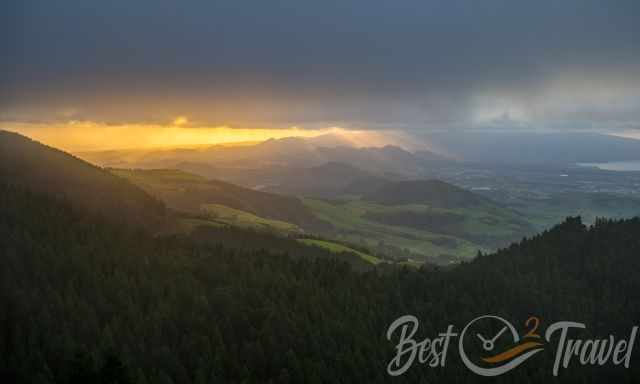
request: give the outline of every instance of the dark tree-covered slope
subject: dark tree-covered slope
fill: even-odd
[[[135,234],[57,200],[4,184],[0,185],[0,373],[4,382],[71,383],[104,382],[172,383],[287,383],[478,382],[478,377],[464,368],[455,352],[450,350],[446,367],[435,369],[416,364],[404,375],[394,379],[386,374],[386,365],[393,356],[394,343],[385,340],[386,329],[399,315],[412,314],[421,319],[420,337],[433,337],[450,323],[460,327],[477,316],[494,313],[520,325],[530,314],[541,317],[543,326],[558,320],[581,321],[589,326],[582,337],[628,336],[631,326],[640,323],[640,220],[600,221],[588,229],[577,219],[570,219],[550,231],[448,271],[416,270],[353,272],[346,263],[330,259],[277,256],[266,251],[235,251],[219,246],[198,245],[186,237],[151,237],[143,233]],[[517,369],[494,380],[501,383],[576,382],[582,383],[637,382],[640,375],[637,353],[633,357],[630,368],[573,366],[554,379],[551,374],[553,348],[549,348]]]
[[[128,181],[90,164],[67,153],[44,145],[16,133],[0,130],[0,178],[2,182],[22,186],[27,190],[46,194],[69,201],[72,205],[99,214],[120,225],[135,227],[142,227],[156,231],[164,228],[166,216],[164,205]]]

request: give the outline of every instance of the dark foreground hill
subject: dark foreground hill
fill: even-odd
[[[2,184],[0,196],[0,380],[13,383],[287,383],[478,382],[479,377],[463,367],[453,345],[444,367],[431,368],[418,362],[400,377],[392,378],[385,373],[397,340],[387,341],[384,335],[391,321],[408,313],[420,319],[419,337],[434,337],[451,323],[459,329],[476,316],[492,314],[507,318],[518,327],[531,315],[539,316],[542,328],[560,320],[584,322],[589,328],[573,337],[628,337],[632,325],[640,324],[640,220],[599,221],[590,229],[574,218],[541,235],[448,271],[409,270],[354,273],[347,264],[333,259],[290,257],[262,251],[235,251],[219,246],[199,245],[187,237],[152,237],[144,233],[134,234],[108,222],[98,220],[57,200]],[[554,379],[552,372],[554,346],[550,346],[513,371],[494,380],[503,383],[574,382],[637,382],[640,376],[637,350],[628,369],[613,366],[585,367],[575,363]]]
[[[27,190],[46,194],[69,201],[72,205],[99,214],[117,224],[133,227],[141,227],[155,231],[163,229],[166,224],[166,212],[163,204],[126,180],[64,152],[44,145],[15,133],[0,130],[0,181],[23,187]]]

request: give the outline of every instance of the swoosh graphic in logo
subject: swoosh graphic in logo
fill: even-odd
[[[504,361],[503,365],[487,368],[481,367],[475,364],[467,355],[464,350],[464,341],[465,335],[470,326],[477,321],[484,319],[495,319],[507,326],[511,333],[514,343],[519,343],[521,339],[513,326],[506,320],[498,316],[490,315],[486,315],[475,318],[464,327],[459,337],[458,346],[460,357],[465,366],[471,371],[479,375],[488,377],[497,376],[509,371],[520,365],[532,356],[544,350],[540,345],[533,345],[529,343],[539,344],[535,342],[525,342],[520,345],[527,345],[524,347],[515,347],[510,350],[498,355],[488,358],[499,362]],[[507,359],[512,358],[508,362],[501,359]]]
[[[494,356],[481,359],[488,363],[498,363],[503,361],[508,360],[530,349],[542,346],[542,344],[538,342],[525,342],[506,351]]]

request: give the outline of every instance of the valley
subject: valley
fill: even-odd
[[[626,218],[640,213],[640,199],[633,194],[611,189],[608,185],[627,186],[633,191],[638,180],[635,172],[616,173],[597,169],[530,166],[499,167],[464,164],[412,153],[390,147],[365,149],[340,146],[338,152],[320,146],[340,141],[326,137],[315,139],[278,140],[235,147],[224,146],[176,152],[183,154],[216,154],[213,159],[237,159],[249,155],[263,159],[259,168],[246,168],[226,162],[233,171],[223,172],[219,181],[201,168],[188,167],[202,174],[174,168],[106,168],[107,172],[63,153],[4,132],[5,156],[21,146],[34,153],[34,159],[47,159],[53,167],[48,175],[24,169],[31,180],[23,180],[27,184],[36,182],[35,176],[53,180],[57,166],[77,168],[79,172],[95,174],[97,180],[130,192],[109,204],[127,204],[131,196],[148,200],[149,209],[160,202],[169,209],[138,214],[136,220],[152,225],[156,231],[193,233],[201,226],[213,231],[231,228],[290,239],[304,245],[313,245],[332,253],[350,253],[371,266],[380,263],[416,265],[448,265],[470,260],[480,252],[487,253],[551,227],[565,217],[581,215],[586,223],[592,223],[599,217]],[[89,204],[107,217],[122,210],[105,209],[88,194],[76,195],[86,189],[72,173],[66,172],[46,188],[64,190],[63,194],[83,204]],[[163,153],[164,164],[183,166],[185,158],[173,152]],[[322,153],[338,153],[345,163],[334,161],[322,163]],[[368,157],[377,167],[367,170],[358,168]],[[10,172],[17,181],[22,177],[7,167],[13,160],[6,158],[4,172]],[[151,195],[145,198],[125,183],[123,179]],[[139,160],[149,153],[130,152],[128,156]],[[304,157],[314,159],[306,167],[296,160]],[[395,173],[401,163],[412,164],[401,173]],[[277,166],[265,165],[269,162],[290,159]],[[271,149],[271,153],[258,150],[261,146]],[[231,183],[229,179],[244,180],[238,184]],[[109,152],[111,160],[119,152]],[[104,177],[109,174],[114,176],[113,180]]]
[[[576,166],[544,165],[528,165],[500,166],[459,162],[423,152],[413,153],[389,146],[381,148],[354,148],[338,138],[327,135],[321,138],[277,140],[239,146],[209,147],[178,151],[146,152],[128,152],[123,158],[129,159],[127,165],[141,168],[110,168],[111,172],[131,181],[179,212],[186,212],[196,216],[181,219],[188,231],[199,224],[213,226],[228,225],[287,236],[317,235],[345,246],[359,246],[367,249],[376,257],[391,263],[409,262],[445,265],[471,259],[479,252],[489,252],[548,228],[568,216],[582,216],[586,223],[593,223],[597,217],[625,218],[640,214],[640,201],[634,194],[640,179],[634,172],[618,173]],[[117,152],[109,152],[109,158],[100,153],[83,155],[108,163],[117,163]],[[152,168],[158,165],[176,168]]]
[[[340,242],[343,247],[352,244],[367,248],[377,257],[393,262],[448,264],[470,259],[479,251],[486,252],[532,233],[532,228],[513,211],[502,207],[488,199],[442,182],[385,182],[377,194],[373,191],[370,196],[344,196],[333,199],[305,197],[292,197],[252,190],[177,170],[134,170],[110,169],[113,174],[126,178],[166,203],[170,208],[196,215],[182,219],[188,229],[199,224],[213,226],[225,225],[269,232],[284,236],[318,235]],[[397,199],[403,195],[393,189],[401,189],[406,196],[400,201],[386,201],[383,197],[392,196]]]

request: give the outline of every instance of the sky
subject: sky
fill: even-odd
[[[370,0],[172,1],[6,0],[0,6],[0,126],[69,142],[71,146],[130,146],[138,142],[165,144],[175,141],[248,140],[298,133],[313,134],[335,129],[416,133],[453,130],[593,131],[640,136],[640,2],[634,0],[600,1],[579,0],[549,1]]]

